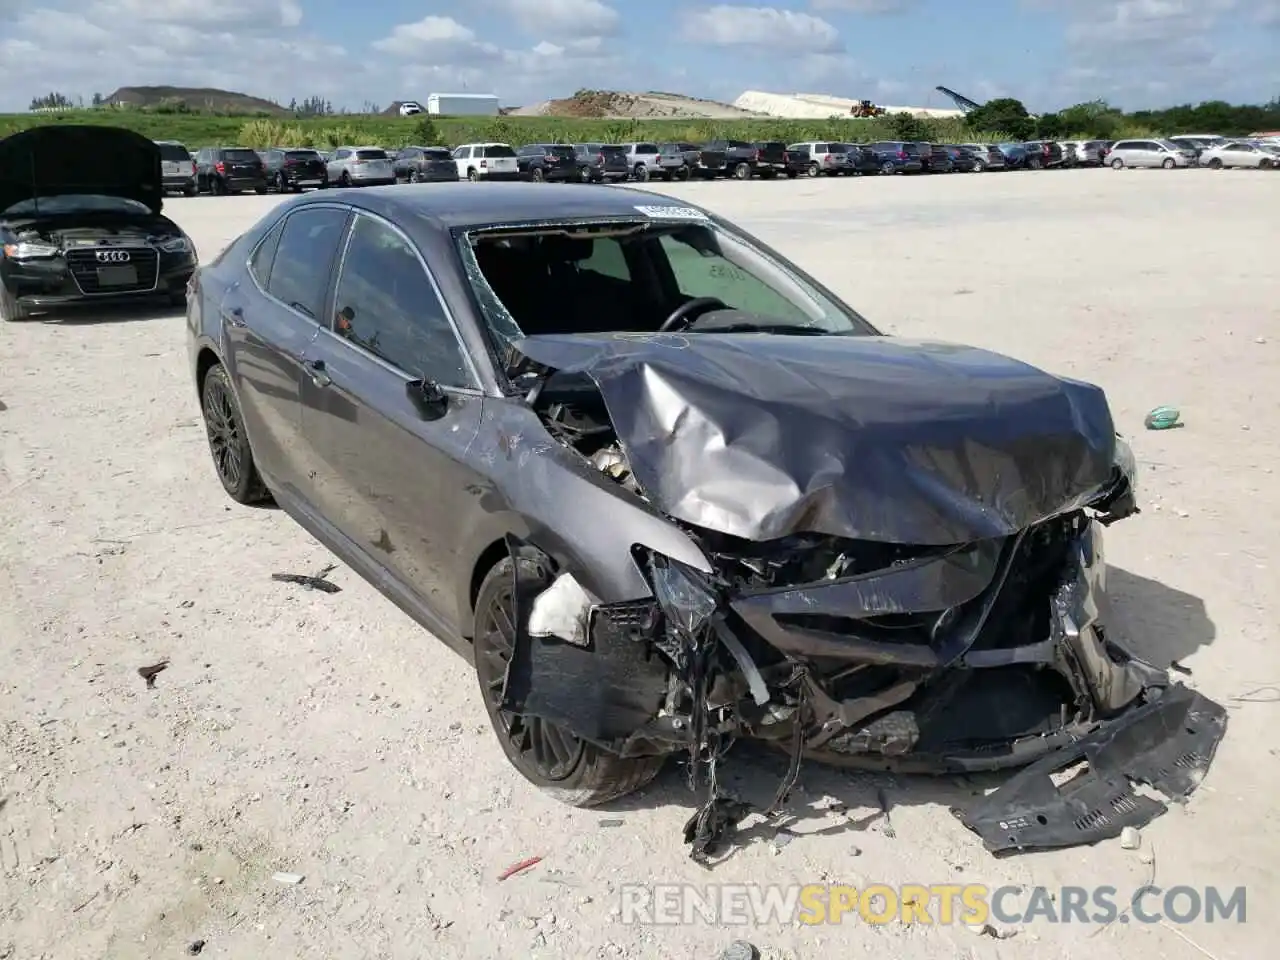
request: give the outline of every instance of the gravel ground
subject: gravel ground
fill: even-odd
[[[890,332],[978,343],[1104,386],[1143,466],[1143,514],[1112,528],[1108,542],[1118,626],[1150,657],[1190,668],[1188,681],[1233,709],[1226,741],[1201,792],[1145,829],[1139,852],[1118,844],[995,860],[946,811],[978,788],[962,781],[853,776],[806,767],[794,804],[796,839],[782,847],[760,828],[747,830],[744,849],[710,875],[688,861],[679,831],[692,806],[676,771],[609,811],[574,811],[538,794],[508,767],[488,727],[470,669],[342,566],[332,575],[343,591],[332,596],[270,581],[271,572],[317,572],[331,556],[278,511],[235,507],[223,496],[209,462],[177,314],[136,312],[0,328],[0,958],[143,958],[201,954],[229,958],[613,957],[711,959],[736,936],[754,941],[765,958],[839,956],[1020,958],[1081,957],[1256,958],[1269,939],[1255,912],[1276,885],[1277,705],[1237,696],[1280,679],[1276,640],[1280,449],[1266,421],[1280,398],[1277,274],[1280,175],[1106,171],[662,186],[738,220],[815,273]],[[621,884],[663,882],[1111,884],[1126,893],[1154,877],[1156,885],[1249,885],[1254,924],[1029,924],[1002,941],[958,926],[889,925],[639,926],[618,922]],[[193,235],[206,261],[275,202],[276,198],[174,199],[168,211]],[[782,771],[772,759],[749,755],[725,767],[731,786],[764,799]],[[1166,402],[1182,407],[1184,429],[1143,432],[1144,412]],[[172,664],[148,690],[136,668],[167,657]],[[532,855],[543,862],[502,883],[498,873]],[[891,830],[876,807],[879,789],[892,805]],[[272,879],[278,870],[304,876],[296,885]]]

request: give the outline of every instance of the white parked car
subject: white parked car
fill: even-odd
[[[480,143],[459,145],[453,152],[453,158],[457,167],[459,178],[473,181],[488,180],[518,180],[518,164],[516,151],[507,143]]]
[[[399,106],[399,116],[409,116],[423,113],[424,109],[421,104],[416,101],[402,101]]]
[[[1241,141],[1232,141],[1202,152],[1199,163],[1212,169],[1235,168],[1254,168],[1271,169],[1280,165],[1280,157],[1265,145]]]
[[[1197,157],[1194,149],[1182,146],[1168,140],[1133,139],[1117,141],[1106,156],[1113,169],[1121,169],[1125,167],[1185,168],[1195,165]]]

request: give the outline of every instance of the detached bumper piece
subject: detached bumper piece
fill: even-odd
[[[1133,784],[1145,784],[1175,803],[1185,800],[1199,785],[1226,731],[1227,710],[1183,685],[1169,686],[1160,698],[1112,721],[1070,747],[1054,752],[1016,774],[1004,785],[964,812],[956,812],[963,824],[981,837],[987,850],[996,853],[1075,846],[1117,837],[1125,827],[1142,827],[1167,810],[1165,802],[1134,792]],[[1084,761],[1088,768],[1059,786],[1052,776]]]

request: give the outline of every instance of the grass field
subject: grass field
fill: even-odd
[[[859,120],[845,119],[822,121],[760,120],[739,121],[683,120],[630,121],[544,117],[475,117],[433,118],[426,124],[422,116],[402,118],[379,115],[346,115],[278,120],[272,118],[118,109],[90,109],[64,112],[0,115],[0,137],[39,125],[74,123],[116,125],[133,129],[151,138],[178,140],[191,149],[213,145],[239,145],[259,148],[279,144],[323,147],[365,143],[391,147],[430,141],[442,144],[493,141],[517,144],[544,142],[624,142],[642,140],[686,140],[697,142],[722,137],[750,140],[773,139],[791,142],[829,139],[860,142],[900,138],[946,142],[975,138],[959,121],[922,121],[906,116]]]

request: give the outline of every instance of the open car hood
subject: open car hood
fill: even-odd
[[[163,182],[160,148],[150,140],[134,131],[110,126],[57,124],[35,127],[0,139],[0,214],[24,200],[70,194],[93,194],[119,197],[142,202],[156,215],[163,207]]]
[[[614,334],[532,336],[515,341],[513,349],[538,365],[567,374],[585,374],[596,384],[639,487],[656,507],[677,520],[756,542],[807,532],[861,540],[922,545],[949,545],[1012,535],[1036,522],[1092,502],[1112,481],[1117,442],[1108,404],[1100,387],[1048,374],[1021,362],[973,347],[878,336],[793,336],[758,334]]]

